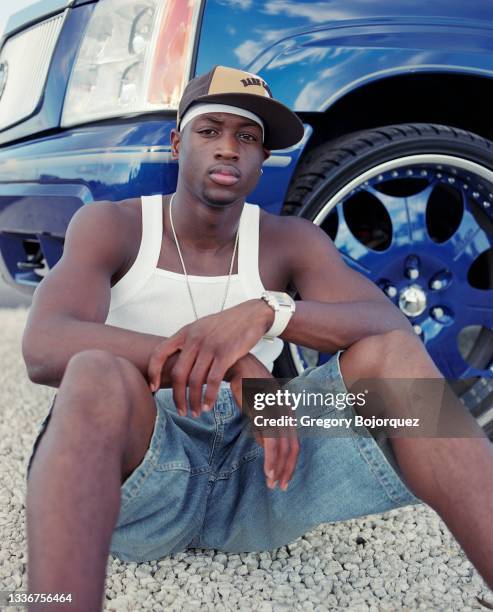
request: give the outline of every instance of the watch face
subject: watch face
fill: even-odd
[[[275,300],[280,306],[287,306],[291,307],[293,305],[293,301],[291,297],[287,293],[283,292],[270,292],[272,296]]]
[[[280,305],[287,306],[291,306],[292,301],[288,298],[290,297],[285,297],[283,293],[283,296],[279,298],[278,299]]]

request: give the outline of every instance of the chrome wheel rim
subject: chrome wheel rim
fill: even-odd
[[[415,154],[388,160],[360,174],[330,197],[319,209],[312,221],[325,229],[328,220],[337,214],[337,229],[332,237],[337,248],[347,263],[377,284],[408,318],[439,368],[448,379],[493,376],[493,364],[476,345],[478,341],[484,345],[493,338],[488,335],[493,325],[493,285],[479,287],[472,284],[473,273],[484,268],[485,258],[489,263],[493,254],[493,171],[482,165],[454,155],[434,154]],[[378,201],[390,223],[391,234],[382,248],[364,242],[348,221],[348,211],[358,198],[363,201],[365,197]],[[432,216],[430,210],[439,200],[436,193],[453,196],[456,226],[446,228],[450,235],[442,237],[444,231],[437,226],[435,237],[430,229]],[[330,356],[325,354],[314,355],[301,347],[290,344],[289,349],[295,368],[300,372],[307,367],[322,363]],[[393,193],[389,186],[399,187],[399,182],[403,193]],[[487,273],[490,284],[493,271],[491,266]],[[449,214],[444,214],[444,221],[450,226]],[[464,341],[464,332],[475,339]],[[403,187],[413,184],[409,194]],[[481,359],[470,358],[481,353]]]

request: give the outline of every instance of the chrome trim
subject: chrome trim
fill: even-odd
[[[337,203],[354,189],[366,181],[370,180],[376,176],[400,167],[404,165],[413,165],[434,164],[451,165],[476,174],[482,178],[493,183],[493,172],[477,163],[458,157],[442,154],[418,154],[393,159],[372,168],[354,179],[335,194],[330,199],[321,209],[313,221],[314,224],[320,225],[331,210]]]

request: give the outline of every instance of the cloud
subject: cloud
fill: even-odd
[[[315,23],[320,23],[330,21],[338,21],[346,19],[350,16],[348,9],[343,10],[331,8],[331,2],[321,2],[306,4],[299,2],[293,2],[289,0],[270,0],[266,3],[264,11],[268,14],[273,15],[283,14],[292,17],[304,17]]]
[[[247,40],[235,49],[234,48],[234,53],[239,60],[242,65],[248,65],[265,47],[264,43],[256,41],[251,40]]]
[[[239,8],[243,10],[249,10],[252,4],[252,0],[219,0],[220,5],[221,4],[229,6],[227,7]]]
[[[246,40],[233,51],[243,65],[247,65],[251,63],[259,53],[266,50],[269,47],[285,38],[288,31],[284,29],[276,30],[273,29],[265,30],[258,29],[251,33],[256,36],[255,40]]]
[[[331,50],[327,48],[300,49],[294,53],[286,54],[281,54],[272,60],[269,65],[270,68],[277,68],[293,64],[305,64],[312,62],[317,62],[324,59],[329,54]]]

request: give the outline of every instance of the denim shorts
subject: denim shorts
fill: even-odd
[[[197,418],[178,416],[170,389],[160,389],[155,395],[157,416],[149,448],[141,463],[122,485],[120,512],[110,545],[110,552],[121,560],[139,562],[158,559],[168,554],[192,548],[214,549],[233,553],[271,550],[289,543],[320,524],[354,518],[421,502],[408,488],[399,469],[388,439],[377,440],[363,427],[349,429],[345,436],[331,435],[330,429],[317,436],[299,436],[300,449],[296,468],[286,491],[267,488],[264,472],[264,451],[256,442],[247,425],[247,416],[239,411],[227,383],[223,383],[213,409]],[[340,351],[323,365],[308,369],[288,384],[315,383],[329,393],[347,393],[339,365]],[[322,407],[311,416],[333,417],[352,416],[332,407]],[[43,422],[29,464],[49,418],[49,414]]]

